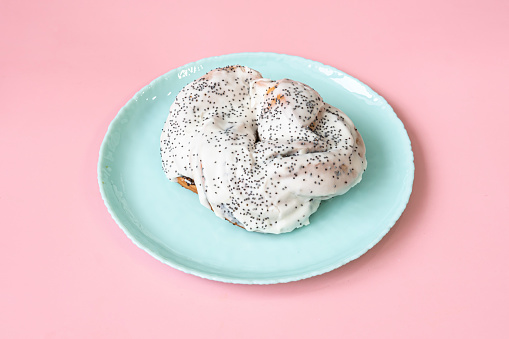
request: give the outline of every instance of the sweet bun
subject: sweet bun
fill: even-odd
[[[320,95],[310,87],[299,82],[287,79],[275,81],[264,79],[259,72],[244,66],[230,66],[213,70],[182,88],[172,105],[161,135],[161,153],[163,169],[167,177],[198,194],[201,203],[214,211],[216,215],[248,230],[267,233],[283,233],[308,224],[310,215],[315,212],[321,201],[345,193],[360,181],[366,168],[365,147],[361,136],[350,119],[340,110],[324,102]]]

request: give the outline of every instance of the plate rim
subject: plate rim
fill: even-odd
[[[302,280],[327,273],[340,267],[360,257],[376,245],[392,228],[399,219],[407,206],[413,189],[415,174],[414,156],[410,138],[404,125],[386,99],[360,80],[332,66],[310,59],[293,55],[270,52],[241,52],[208,57],[174,68],[156,78],[136,92],[121,108],[111,121],[101,143],[97,168],[97,174],[98,184],[102,199],[109,213],[116,223],[134,244],[161,262],[180,271],[210,280],[236,284],[254,284],[261,285],[283,283]],[[402,192],[402,197],[398,209],[394,212],[392,220],[388,221],[386,226],[369,245],[356,253],[336,263],[304,273],[276,278],[254,279],[225,277],[217,274],[208,273],[182,265],[160,255],[141,243],[128,229],[121,221],[110,204],[102,184],[104,180],[102,172],[106,144],[113,130],[127,110],[127,106],[141,96],[157,82],[173,73],[195,66],[200,63],[226,57],[233,57],[252,56],[254,55],[272,58],[276,57],[293,58],[301,62],[306,62],[331,69],[358,82],[367,88],[370,93],[375,95],[388,109],[388,114],[398,122],[404,133],[404,140],[407,141],[409,166],[405,178],[410,184],[406,186]]]

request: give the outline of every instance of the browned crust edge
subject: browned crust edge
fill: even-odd
[[[177,177],[177,182],[183,187],[197,194],[197,189],[193,179],[186,177]],[[227,219],[224,219],[235,225],[239,227],[244,228],[244,227],[237,224]]]

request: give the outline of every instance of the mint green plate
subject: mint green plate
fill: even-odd
[[[121,109],[110,125],[100,149],[98,168],[98,177],[101,194],[112,217],[134,243],[157,259],[175,268],[201,277],[225,282],[251,284],[267,284],[294,281],[325,273],[357,258],[375,245],[395,223],[405,208],[411,193],[414,175],[413,155],[409,138],[403,125],[386,101],[362,82],[332,67],[299,57],[269,53],[241,53],[208,58],[180,67],[158,78],[140,91]],[[368,166],[361,182],[346,194],[323,202],[317,212],[311,216],[310,225],[285,234],[278,235],[251,233],[218,218],[209,210],[200,204],[197,195],[168,180],[162,170],[159,149],[159,138],[171,104],[177,94],[185,85],[214,68],[235,64],[244,65],[260,71],[264,77],[274,79],[289,78],[306,83],[318,91],[326,102],[341,109],[352,119],[365,141]]]

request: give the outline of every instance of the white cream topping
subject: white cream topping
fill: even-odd
[[[286,79],[275,81],[263,78],[259,72],[243,66],[232,66],[213,70],[183,88],[172,105],[161,136],[161,152],[163,168],[168,178],[174,181],[181,176],[192,178],[196,185],[201,203],[207,207],[211,207],[217,216],[237,223],[247,230],[268,233],[283,233],[308,224],[310,215],[315,212],[321,201],[345,193],[360,181],[367,164],[365,157],[365,147],[361,137],[351,121],[342,111],[325,103],[317,92],[308,86],[299,82]]]

